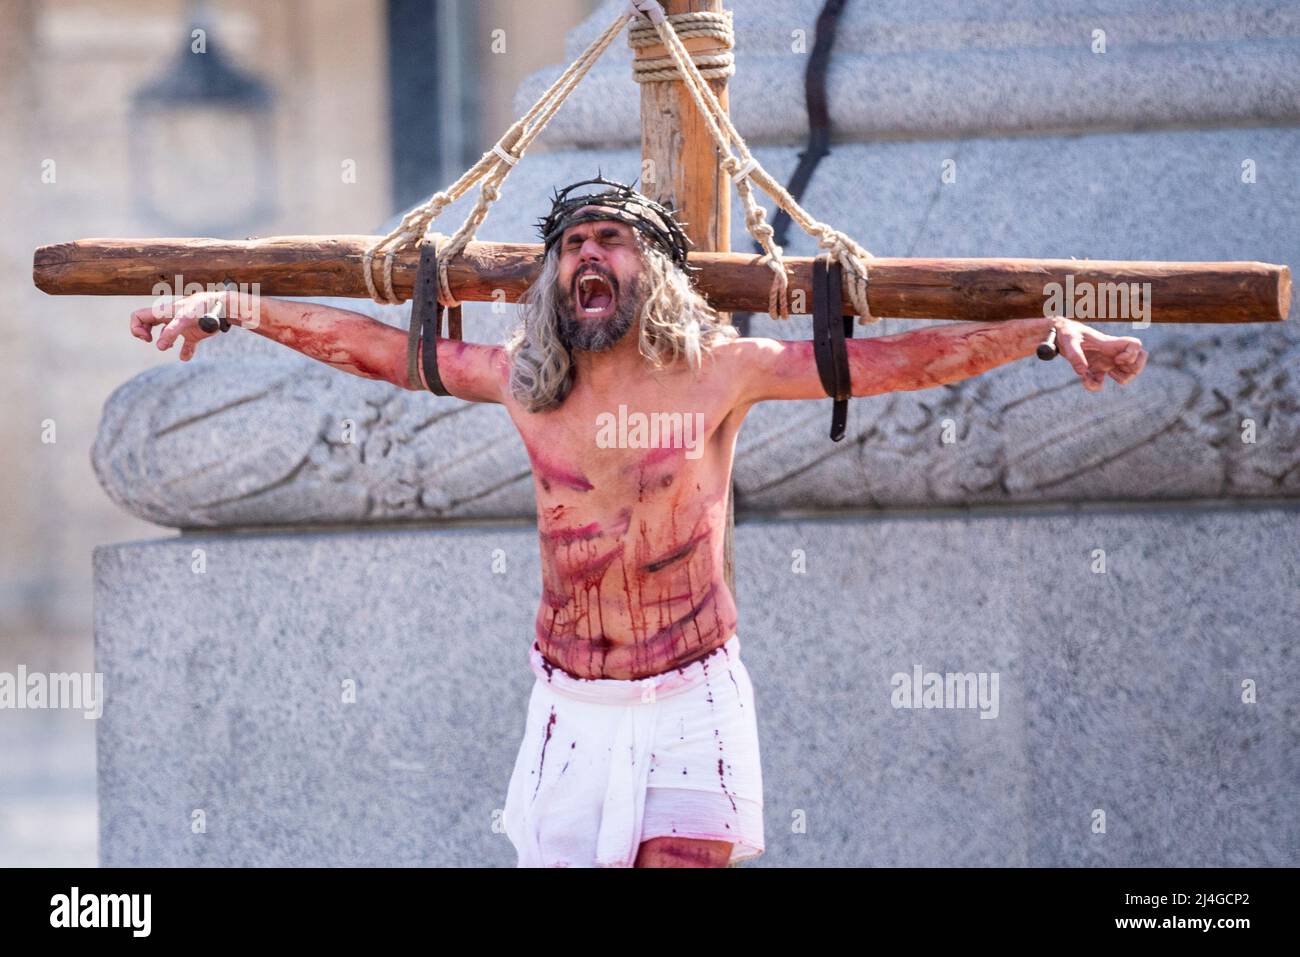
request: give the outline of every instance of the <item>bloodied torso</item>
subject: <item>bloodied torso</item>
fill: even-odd
[[[644,374],[598,394],[580,379],[559,408],[530,414],[509,397],[505,404],[529,452],[536,494],[543,595],[536,620],[536,641],[546,660],[579,677],[635,679],[685,665],[723,644],[736,629],[736,606],[724,577],[724,542],[730,474],[737,430],[743,417],[721,376],[711,374],[709,359],[699,375],[684,367]]]

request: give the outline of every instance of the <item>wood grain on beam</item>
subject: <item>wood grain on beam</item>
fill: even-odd
[[[1110,283],[1150,283],[1150,321],[1164,323],[1232,323],[1281,321],[1288,313],[1291,291],[1290,272],[1286,266],[1255,262],[1136,262],[1088,260],[981,259],[906,259],[881,257],[871,261],[869,300],[875,315],[884,317],[992,321],[1042,315],[1049,283],[1095,284],[1104,300]],[[37,248],[33,273],[36,286],[47,293],[65,295],[171,295],[176,283],[258,283],[259,294],[273,296],[368,298],[361,270],[362,254],[378,237],[356,236],[286,236],[238,241],[207,239],[87,239]],[[517,300],[538,272],[539,245],[475,242],[449,267],[453,294],[466,301]],[[696,285],[717,310],[765,312],[771,272],[752,253],[692,253]],[[400,296],[410,295],[418,258],[411,249],[395,257],[394,284]],[[812,259],[791,256],[792,290],[802,290],[808,308]],[[1079,317],[1088,323],[1129,322],[1128,317]]]

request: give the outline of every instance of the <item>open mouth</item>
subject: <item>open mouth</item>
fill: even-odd
[[[593,269],[589,269],[577,275],[576,282],[578,308],[583,315],[595,318],[607,316],[613,312],[616,296],[614,286],[610,279]]]

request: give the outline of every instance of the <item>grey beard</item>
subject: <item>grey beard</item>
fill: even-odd
[[[574,318],[575,302],[567,290],[562,292],[557,327],[557,335],[568,350],[595,352],[607,350],[620,341],[631,327],[637,316],[640,298],[639,279],[628,283],[627,289],[619,291],[616,311],[604,320],[582,320]]]

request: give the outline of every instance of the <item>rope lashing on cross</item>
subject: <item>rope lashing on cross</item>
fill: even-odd
[[[699,52],[692,55],[692,62],[699,68],[701,75],[708,80],[727,78],[735,74],[735,59],[731,51],[734,46],[734,34],[731,12],[706,12],[702,11],[666,15],[676,35],[684,40],[691,39],[713,40],[722,51]],[[633,63],[633,79],[638,83],[674,81],[680,76],[676,62],[671,56],[652,57],[638,56]],[[662,44],[654,23],[648,21],[637,21],[629,28],[628,45],[635,51]]]
[[[430,225],[446,207],[481,182],[479,198],[463,224],[438,252],[440,299],[442,305],[453,308],[459,304],[452,293],[446,271],[449,260],[461,253],[487,215],[490,205],[499,198],[501,185],[522,156],[594,64],[632,18],[632,14],[626,12],[589,45],[522,117],[513,124],[491,148],[450,187],[434,193],[425,203],[408,211],[397,227],[363,254],[363,272],[368,292],[375,301],[385,304],[401,303],[393,287],[392,268],[395,255],[401,249],[422,242]],[[382,260],[383,293],[377,289],[373,274],[373,260],[381,254]]]
[[[788,318],[788,280],[781,249],[775,242],[773,229],[766,221],[766,214],[753,198],[750,180],[754,182],[837,262],[843,267],[851,302],[861,323],[878,321],[871,315],[867,295],[868,275],[866,261],[875,257],[849,236],[815,219],[802,208],[779,182],[772,178],[752,154],[709,85],[703,78],[657,0],[630,0],[634,8],[646,16],[677,66],[682,79],[698,107],[721,158],[721,168],[731,175],[744,205],[747,229],[765,251],[763,260],[775,273],[769,300],[769,313],[775,318]]]
[[[665,14],[658,0],[629,0],[629,7],[579,55],[519,120],[457,181],[405,215],[397,227],[363,254],[363,275],[371,299],[384,304],[401,303],[393,287],[392,266],[397,251],[426,242],[435,243],[440,304],[448,308],[459,307],[447,277],[448,262],[463,251],[485,219],[508,174],[626,24],[635,20],[627,41],[635,50],[661,44],[668,53],[665,57],[642,58],[634,69],[636,82],[662,82],[680,79],[692,97],[718,152],[721,168],[732,179],[744,208],[746,229],[765,253],[760,260],[774,272],[767,311],[775,319],[789,318],[789,276],[783,252],[752,189],[756,184],[842,268],[849,298],[860,323],[874,322],[867,296],[869,277],[866,262],[875,257],[851,237],[812,217],[759,163],[717,99],[708,81],[735,73],[731,11]],[[431,223],[450,204],[481,182],[479,198],[461,226],[450,238],[427,233]],[[701,37],[715,40],[725,51],[691,54],[681,38]],[[382,291],[376,286],[373,264],[382,255]]]
[[[768,312],[775,319],[789,318],[788,274],[784,264],[783,251],[775,242],[775,232],[766,221],[766,213],[754,198],[749,176],[759,167],[752,155],[739,162],[732,154],[728,137],[719,126],[716,113],[723,111],[706,80],[681,41],[672,17],[665,15],[657,0],[631,0],[633,8],[646,15],[649,21],[634,28],[650,34],[669,51],[667,58],[675,67],[673,79],[681,79],[690,93],[721,158],[721,167],[732,179],[744,207],[746,229],[765,252],[760,261],[773,271],[773,280],[769,295]],[[683,14],[676,17],[680,23]],[[728,12],[723,15],[730,21]]]

